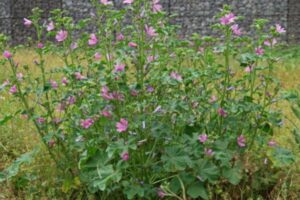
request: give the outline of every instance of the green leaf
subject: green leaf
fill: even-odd
[[[244,67],[248,66],[255,62],[255,57],[254,55],[249,53],[244,53],[246,54],[242,54],[239,60],[240,60],[241,66]]]
[[[17,159],[7,168],[2,172],[0,174],[0,183],[6,180],[8,180],[14,177],[19,173],[20,167],[21,165],[26,164],[30,164],[33,160],[33,159],[37,153],[38,152],[38,148],[36,148],[31,151],[21,155],[18,159]]]
[[[14,117],[11,115],[7,115],[2,119],[0,119],[0,126],[4,125],[5,124],[11,119]]]
[[[171,146],[173,147],[168,147],[167,146],[165,155],[161,156],[163,157],[161,158],[164,163],[164,167],[167,171],[174,172],[181,171],[192,165],[192,162],[188,155],[179,148],[175,146]]]
[[[4,173],[2,172],[0,172],[0,183],[6,180],[6,177]]]
[[[50,83],[46,83],[43,89],[43,92],[48,92],[51,88],[51,84]]]
[[[201,160],[196,164],[198,165],[197,169],[199,175],[203,180],[203,181],[207,180],[211,182],[217,181],[220,175],[220,171],[218,167],[210,161],[206,160]]]
[[[278,147],[277,147],[273,153],[273,158],[274,158],[276,162],[274,163],[277,164],[279,166],[285,165],[289,165],[293,163],[294,163],[295,159],[295,157],[293,153],[289,150],[284,148]]]
[[[272,130],[273,132],[271,125],[269,123],[265,123],[261,125],[260,128],[263,132],[268,133],[272,133]]]
[[[189,185],[194,182],[196,178],[195,177],[194,175],[189,173],[183,172],[179,174],[179,176],[182,181],[184,184],[185,185]]]
[[[222,161],[221,162],[221,166],[220,164],[221,168],[223,166],[230,166],[231,163],[229,162],[231,161],[233,157],[233,153],[232,152],[228,150],[223,150],[225,151],[221,151],[215,152],[215,156],[216,160]]]
[[[299,129],[295,128],[293,131],[293,136],[294,134],[295,141],[298,145],[300,148],[300,133]]]
[[[10,114],[5,116],[3,119],[0,119],[0,126],[4,125],[5,124],[15,116],[19,114],[20,112],[21,114],[21,110],[17,110],[13,115]]]
[[[201,197],[202,198],[206,200],[209,199],[207,191],[203,183],[198,182],[193,184],[189,187],[188,188],[187,193],[190,197],[195,198]]]
[[[181,187],[180,183],[177,177],[174,177],[170,182],[170,187],[171,191],[172,191],[176,193],[178,193],[180,191]]]
[[[99,190],[104,191],[107,187],[113,183],[119,182],[121,180],[122,174],[120,171],[113,168],[113,165],[107,164],[110,160],[105,152],[102,152],[98,151],[91,157],[85,161],[80,162],[81,172],[81,179],[89,185],[89,189],[93,192],[95,192]]]
[[[299,95],[298,95],[297,91],[291,90],[287,91],[284,91],[282,94],[282,98],[291,102],[297,101],[299,99]]]
[[[135,196],[144,197],[145,192],[143,188],[139,185],[131,185],[133,184],[129,185],[125,188],[125,193],[128,199],[134,199]]]
[[[102,191],[104,191],[109,183],[112,182],[118,182],[120,181],[122,176],[121,172],[117,171],[114,170],[112,165],[103,166],[97,165],[97,170],[98,178],[92,183],[93,187],[100,189]]]
[[[291,108],[295,116],[300,120],[300,109],[295,107],[296,106],[291,106]]]
[[[221,151],[225,151],[227,148],[228,150],[229,140],[224,140],[218,139],[220,140],[216,140],[215,143],[215,148]]]
[[[239,184],[240,180],[241,182],[242,176],[242,171],[239,167],[236,167],[232,168],[225,168],[223,171],[223,175],[231,184],[235,185]]]

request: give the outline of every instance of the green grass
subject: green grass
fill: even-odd
[[[28,121],[17,115],[14,119],[10,120],[5,126],[0,126],[0,171],[11,164],[11,162],[23,153],[27,152],[33,149],[37,144],[41,144],[37,135],[33,127],[28,126]],[[296,46],[285,50],[278,50],[278,54],[283,56],[284,59],[276,66],[275,72],[275,76],[281,80],[284,89],[296,89],[300,84],[300,46]],[[40,154],[33,165],[27,166],[24,167],[23,172],[29,171],[39,175],[35,181],[38,184],[43,187],[50,183],[51,185],[51,179],[47,178],[52,176],[55,177],[55,170],[49,169],[50,161],[42,150]],[[12,114],[21,108],[20,104],[12,101],[11,97],[4,92],[0,93],[0,119],[4,117],[7,114]],[[24,49],[18,52],[15,57],[15,61],[29,66],[32,73],[37,73],[39,69],[32,63],[37,57],[33,51]],[[291,146],[298,155],[300,155],[298,147],[293,144],[292,135],[290,134],[291,124],[286,121],[286,128],[276,130],[276,139],[282,144]],[[14,183],[7,183],[3,185],[0,185],[0,199],[16,199],[18,195],[21,197],[25,194],[19,193],[18,187],[18,182]],[[295,192],[300,191],[300,167],[299,160],[297,165],[291,167],[291,181],[285,184],[289,184],[290,188],[294,188]],[[53,56],[48,56],[46,65],[49,68],[58,66],[62,64],[61,60]],[[284,102],[277,105],[278,107],[283,109],[284,113],[288,118],[293,120],[294,117],[287,102]],[[1,66],[0,83],[1,83],[10,76],[10,69]],[[278,189],[279,193],[285,193],[284,188],[282,183],[278,183]],[[300,122],[296,120],[296,125],[300,128]],[[38,194],[41,196],[48,196],[48,193],[46,194]],[[44,191],[51,193],[51,189],[49,189]],[[35,190],[31,192],[34,194]],[[38,145],[42,148],[42,145]]]

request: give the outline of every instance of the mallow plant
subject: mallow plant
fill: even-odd
[[[25,28],[34,29],[36,33],[33,37],[33,52],[38,56],[30,67],[19,62],[15,57],[16,49],[3,46],[2,70],[10,70],[11,74],[2,84],[0,92],[9,94],[21,103],[23,109],[19,112],[30,126],[34,126],[47,155],[52,159],[48,167],[55,167],[59,173],[54,178],[57,184],[56,194],[65,199],[177,199],[181,200],[196,199],[244,199],[250,197],[267,197],[276,185],[283,172],[287,172],[295,159],[293,152],[281,145],[274,136],[274,130],[280,130],[284,125],[281,110],[276,107],[277,102],[283,99],[280,95],[281,84],[273,75],[274,66],[279,61],[274,52],[285,29],[278,24],[269,26],[266,20],[259,19],[250,27],[255,36],[247,36],[246,31],[238,26],[242,18],[235,15],[227,5],[216,18],[216,24],[212,27],[218,33],[218,37],[202,36],[195,34],[184,39],[178,36],[177,28],[169,24],[159,0],[148,1],[140,0],[124,0],[122,8],[116,10],[111,0],[93,1],[95,11],[90,18],[75,22],[61,10],[53,10],[49,19],[45,21],[41,17],[42,11],[36,8],[31,16],[23,20]],[[48,66],[49,60],[48,54],[62,61],[60,66]],[[0,181],[13,178],[8,168],[1,173]],[[12,164],[20,166],[27,159],[22,158]],[[25,158],[35,155],[27,154]]]

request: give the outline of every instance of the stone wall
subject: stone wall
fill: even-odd
[[[226,0],[184,0],[186,1],[178,0],[172,0],[172,3],[169,8],[169,13],[176,13],[179,15],[174,19],[175,23],[181,25],[183,34],[186,35],[195,32],[206,35],[212,32],[210,26],[217,21],[213,18],[225,4],[227,4],[232,6],[234,13],[246,17],[240,21],[242,28],[248,32],[250,24],[251,24],[255,18],[265,18],[270,20],[272,24],[279,23],[283,26],[287,28],[288,0],[232,0],[234,1]],[[300,14],[300,10],[298,10],[298,14]],[[298,1],[300,0],[293,0]]]
[[[93,8],[91,4],[90,5],[90,0],[62,0],[62,5],[63,9],[65,9],[69,11],[69,12],[75,20],[78,20],[84,17],[85,16],[90,16],[91,12],[92,14]]]
[[[11,15],[10,0],[0,0],[0,32],[5,34],[10,35],[11,33]]]
[[[165,10],[169,15],[174,14],[178,15],[170,21],[181,26],[181,30],[180,34],[187,35],[196,32],[202,35],[208,35],[212,33],[210,26],[215,22],[214,15],[217,14],[224,4],[232,5],[234,12],[245,17],[241,22],[241,27],[246,31],[248,31],[249,26],[255,18],[266,18],[270,20],[272,24],[279,23],[287,29],[287,34],[285,39],[291,42],[300,42],[300,0],[161,0]],[[0,16],[1,20],[0,25],[0,32],[1,32],[11,35],[14,42],[20,42],[27,36],[31,34],[32,30],[24,28],[23,23],[23,18],[30,15],[31,9],[38,6],[45,11],[44,15],[45,19],[49,15],[49,11],[55,8],[61,8],[69,10],[69,13],[77,20],[90,15],[93,10],[89,0],[0,0]],[[116,5],[120,5],[123,0],[114,0]]]
[[[18,43],[23,42],[25,38],[30,36],[34,38],[33,30],[32,28],[28,28],[24,27],[23,22],[23,18],[32,15],[31,10],[36,7],[38,7],[44,11],[42,16],[45,19],[49,17],[50,11],[56,8],[61,8],[61,4],[62,5],[60,0],[8,0],[10,7],[11,24],[10,25],[11,38],[13,42],[14,43]],[[0,31],[2,28],[1,26]]]
[[[289,39],[290,44],[291,43],[296,43],[294,42],[300,43],[300,0],[289,0],[288,15],[288,19],[287,27]]]

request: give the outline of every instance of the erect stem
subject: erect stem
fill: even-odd
[[[250,85],[251,83],[250,88],[251,86],[250,91],[250,97],[253,98],[254,89],[256,77],[256,72],[255,67],[257,66],[257,62],[254,62],[256,63],[250,66],[251,67],[250,71],[251,69],[250,80]]]
[[[230,50],[229,52],[230,44],[230,35],[231,37],[230,29],[227,29],[226,32],[226,39],[225,44],[226,42],[226,48],[224,54],[225,62],[225,66],[226,70],[225,75],[224,85],[222,97],[221,106],[225,105],[224,104],[225,98],[227,98],[227,91],[226,91],[229,85],[230,79],[230,65],[229,56]]]
[[[179,176],[177,176],[178,179],[180,183],[182,190],[183,196],[183,200],[187,200],[185,187],[183,183],[183,182]]]
[[[27,101],[22,92],[20,83],[16,79],[16,85],[19,96],[25,108],[26,112],[31,120],[32,116],[33,117],[33,111],[31,110],[29,105]],[[43,132],[37,122],[33,119],[33,122],[36,128],[41,139],[47,150],[48,151],[51,158],[55,163],[59,168],[59,166],[58,162],[55,157],[55,156],[49,148],[49,147],[46,142],[43,138],[44,136]],[[9,61],[14,77],[15,78],[17,74],[16,69],[16,67],[13,62],[12,59],[9,59]]]

